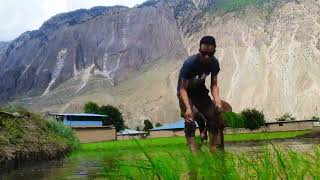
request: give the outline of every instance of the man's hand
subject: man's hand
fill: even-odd
[[[221,113],[223,109],[222,108],[222,104],[219,93],[219,89],[217,83],[218,80],[217,75],[215,76],[211,76],[211,91],[213,99],[213,104],[215,104],[218,115],[219,114]]]
[[[219,101],[214,101],[213,103],[215,104],[217,112],[218,113],[220,114],[223,110],[221,101],[217,102]]]
[[[222,109],[222,105],[221,101],[216,101],[215,103],[216,107]]]
[[[189,108],[188,108],[185,113],[185,120],[188,122],[192,122],[193,120],[193,114],[191,109]]]

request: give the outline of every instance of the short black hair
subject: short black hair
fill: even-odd
[[[200,48],[202,44],[211,45],[212,45],[216,46],[216,42],[214,37],[212,36],[205,36],[201,38],[200,43]]]

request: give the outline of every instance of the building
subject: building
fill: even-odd
[[[88,113],[77,113],[73,114],[69,113],[49,113],[48,115],[53,117],[59,121],[63,122],[64,124],[65,125],[75,130],[75,132],[81,143],[87,143],[104,141],[115,140],[117,139],[116,131],[114,127],[112,127],[104,126],[104,121],[109,117],[105,115],[94,114]]]
[[[141,131],[132,130],[128,129],[126,129],[118,133],[117,134],[117,140],[122,140],[137,139],[142,139],[146,138],[148,133]]]
[[[51,116],[58,120],[63,122],[66,126],[72,127],[77,126],[103,126],[103,122],[105,118],[109,118],[107,117],[109,116],[96,114],[88,113],[49,113],[49,116]]]
[[[184,124],[185,120],[181,118],[179,120],[173,123],[169,123],[165,124],[160,127],[154,128],[150,130],[149,138],[164,137],[181,136],[185,136],[184,129]],[[196,131],[196,135],[199,135],[199,131]]]
[[[312,129],[317,125],[318,121],[312,120],[300,120],[298,121],[294,121],[270,122],[266,122],[264,126],[258,129],[254,130],[247,129],[243,128],[234,128],[226,127],[224,130],[224,134],[237,134],[254,133],[267,132],[288,131],[292,131],[307,130]],[[184,136],[184,119],[179,119],[177,122],[165,124],[163,126],[151,129],[149,137],[151,138],[162,137],[183,136]],[[196,135],[199,135],[199,131],[196,131]]]
[[[314,120],[295,120],[293,121],[285,121],[267,122],[265,123],[265,127],[267,132],[282,131],[289,131],[306,130],[313,129],[315,124],[318,121]]]

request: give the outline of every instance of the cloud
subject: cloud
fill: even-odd
[[[87,9],[96,6],[107,6],[122,5],[132,7],[142,3],[147,0],[0,0],[0,41],[8,41],[12,40],[17,37],[25,31],[38,29],[42,24],[45,21],[56,14],[70,11],[82,8],[86,8]]]

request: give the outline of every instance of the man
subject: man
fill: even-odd
[[[220,70],[219,63],[215,57],[216,45],[215,38],[211,36],[205,36],[200,41],[200,48],[198,53],[187,58],[184,63],[180,71],[177,91],[181,111],[181,115],[185,120],[185,134],[188,145],[192,153],[197,153],[197,147],[195,141],[195,135],[196,127],[195,120],[198,124],[202,139],[206,138],[205,130],[208,130],[210,139],[210,151],[215,153],[216,147],[221,139],[220,132],[224,126],[222,119],[218,117],[221,111],[222,106],[217,81],[218,77],[217,76]],[[205,78],[211,74],[211,92],[213,99],[212,101],[208,94],[209,92],[205,85]]]

